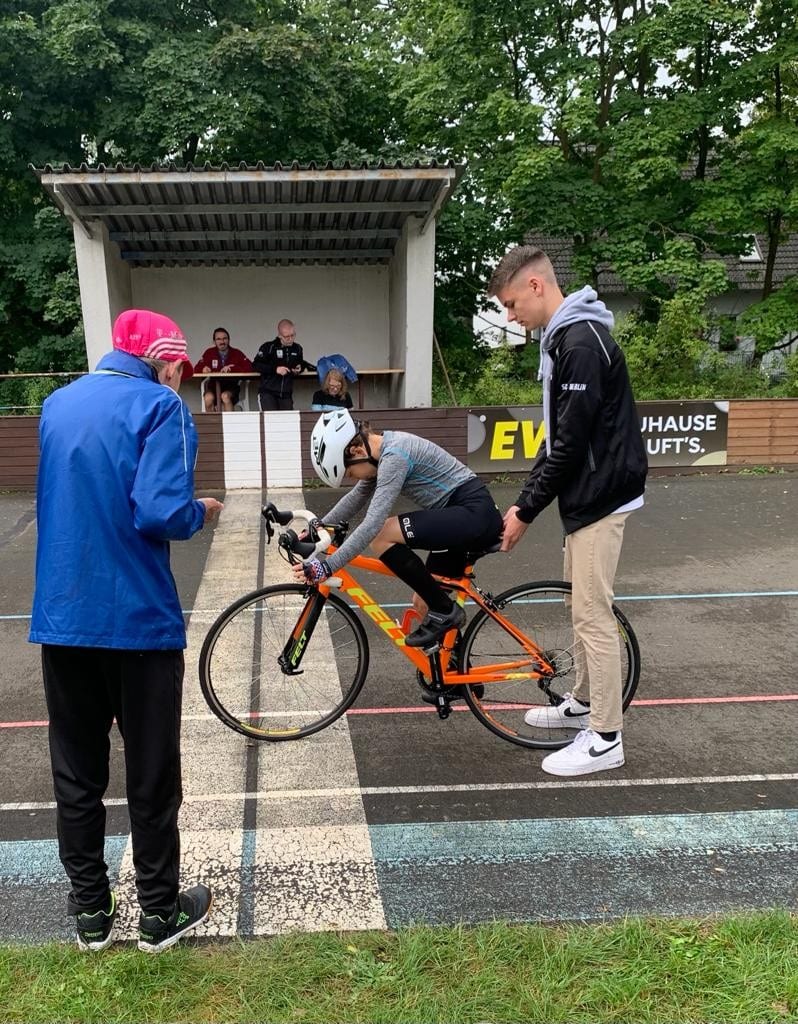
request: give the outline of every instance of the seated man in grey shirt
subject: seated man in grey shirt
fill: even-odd
[[[408,646],[427,648],[453,628],[461,627],[466,615],[433,578],[432,571],[455,578],[464,571],[466,551],[488,548],[498,541],[504,522],[487,488],[472,471],[439,446],[415,435],[398,431],[375,432],[367,423],[354,421],[347,410],[322,414],[311,437],[311,458],[318,477],[331,486],[340,486],[346,476],[357,485],[320,519],[329,523],[344,521],[368,505],[364,520],[328,560],[315,558],[293,568],[298,581],[322,582],[370,546],[375,555],[421,599],[414,602],[419,610],[428,612],[419,627],[405,640]],[[421,506],[420,510],[392,515],[394,503],[403,494]],[[414,547],[432,552],[426,566],[415,552]]]

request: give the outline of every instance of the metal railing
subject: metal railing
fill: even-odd
[[[0,374],[0,415],[36,414],[40,411],[44,400],[59,387],[84,374],[88,371],[60,371],[41,373],[14,373]],[[36,382],[45,385],[49,380],[53,386],[35,387]]]

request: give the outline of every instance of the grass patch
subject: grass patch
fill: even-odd
[[[94,956],[63,945],[0,947],[0,1015],[4,1021],[155,1022],[361,1022],[367,1024],[514,1022],[757,1022],[798,1021],[798,922],[785,912],[704,921],[625,921],[606,925],[522,926],[499,924],[444,929],[410,928],[394,933],[296,935],[247,942],[183,945],[156,957],[145,956],[128,944]]]

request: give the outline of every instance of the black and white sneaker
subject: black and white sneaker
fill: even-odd
[[[561,704],[534,707],[527,711],[524,717],[525,724],[540,728],[556,728],[578,730],[587,728],[589,723],[590,707],[580,702],[570,693],[565,693]]]
[[[76,923],[77,943],[79,948],[84,951],[99,951],[108,947],[113,941],[112,929],[117,913],[117,903],[115,894],[111,891],[108,906],[95,912],[81,912],[76,915]]]
[[[168,919],[156,914],[149,915],[142,913],[139,920],[139,933],[138,950],[150,953],[158,953],[177,943],[182,937],[206,920],[210,912],[212,904],[212,894],[210,888],[202,884],[198,884],[190,889],[180,892],[174,908]]]
[[[417,629],[406,638],[405,642],[407,646],[425,648],[430,647],[444,637],[449,630],[461,628],[466,619],[466,614],[463,608],[455,602],[450,612],[444,613],[429,611],[424,619]]]
[[[583,775],[624,766],[625,763],[621,731],[616,732],[613,739],[605,740],[599,734],[590,729],[585,729],[578,734],[572,743],[544,758],[540,767],[549,774],[566,777]]]

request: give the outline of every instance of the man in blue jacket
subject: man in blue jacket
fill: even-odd
[[[496,267],[488,289],[506,308],[509,321],[530,329],[542,328],[541,366],[546,444],[515,504],[505,514],[502,550],[511,550],[537,515],[556,498],[565,535],[564,573],[572,583],[572,614],[576,656],[575,691],[556,707],[529,709],[524,721],[537,728],[571,729],[576,733],[573,743],[543,759],[542,769],[557,776],[576,776],[619,767],[625,763],[622,736],[622,685],[619,637],[612,609],[614,583],[626,521],[631,512],[643,505],[647,460],[624,356],[611,335],[614,317],[589,286],[564,298],[547,255],[533,246],[520,246],[510,251]]]
[[[139,949],[158,953],[208,917],[212,893],[204,884],[180,892],[178,812],[182,799],[180,756],[180,715],[186,639],[185,625],[169,559],[169,541],[188,539],[223,508],[215,498],[193,499],[197,435],[190,413],[177,392],[192,370],[183,333],[171,319],[145,309],[122,312],[114,325],[113,348],[92,372],[52,394],[44,403],[40,424],[40,457],[37,486],[38,547],[30,641],[42,644],[43,677],[50,721],[49,736],[61,860],[72,885],[67,911],[76,917],[78,946],[89,951],[109,946],[117,907],[104,860],[105,809],[102,801],[109,779],[109,734],[114,717],[124,740],[127,796],[140,916]]]

